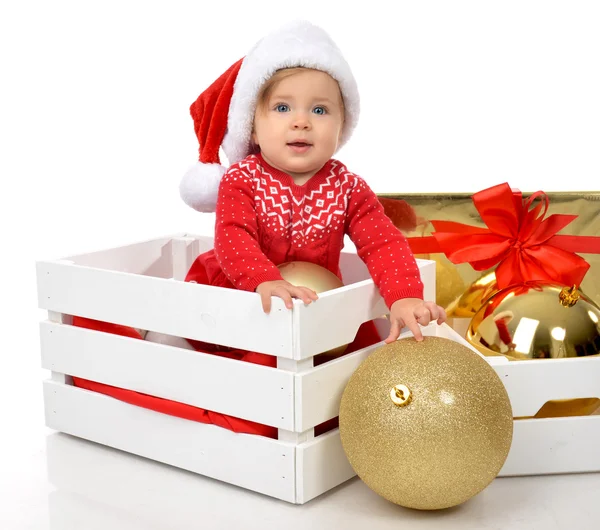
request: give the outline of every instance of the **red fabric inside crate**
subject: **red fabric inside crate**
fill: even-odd
[[[273,438],[277,438],[277,429],[272,427],[210,411],[179,402],[157,397],[134,391],[100,383],[77,377],[72,377],[75,386],[107,395],[128,403],[166,414],[198,422],[217,425],[235,432],[243,433],[256,434]],[[73,317],[73,325],[79,327],[101,331],[143,340],[142,336],[134,328],[78,317]]]
[[[75,386],[110,396],[133,405],[142,407],[162,413],[202,423],[213,424],[238,433],[255,434],[277,439],[277,428],[207,410],[182,403],[104,384],[77,377],[72,377]],[[135,329],[122,326],[79,317],[73,317],[73,325],[79,327],[101,331],[143,340],[141,336]],[[368,322],[362,325],[354,341],[343,354],[347,354],[378,342],[380,338],[372,322]],[[253,362],[257,364],[264,364],[275,367],[276,357],[238,350],[227,352],[204,352],[204,353],[236,358],[244,362]],[[321,434],[338,427],[338,418],[334,418],[315,427],[315,437]],[[264,362],[269,358],[268,364]]]
[[[277,439],[277,428],[207,410],[182,403],[169,400],[76,377],[72,377],[75,386],[107,395],[131,404],[166,414],[198,422],[217,425],[234,432],[260,435]],[[201,342],[189,339],[188,341],[197,351],[276,368],[277,359],[273,356]],[[86,328],[142,340],[144,339],[135,329],[125,326],[74,316],[73,321],[74,326]],[[374,323],[370,321],[361,325],[354,340],[343,353],[345,355],[376,343],[381,340]],[[196,262],[189,272],[185,280],[201,284],[209,284],[204,268]],[[315,436],[336,428],[338,424],[338,417],[315,427]],[[331,356],[324,354],[314,357],[314,365],[332,360]],[[231,287],[225,278],[222,287]]]

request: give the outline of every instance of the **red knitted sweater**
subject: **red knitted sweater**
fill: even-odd
[[[289,261],[308,261],[325,267],[340,277],[339,261],[344,242],[344,235],[348,234],[355,245],[359,256],[366,264],[388,307],[398,299],[409,297],[423,298],[423,287],[416,262],[404,236],[390,221],[376,195],[360,177],[352,173],[339,161],[332,159],[304,185],[297,185],[290,176],[268,165],[260,155],[250,156],[231,166],[221,180],[217,201],[214,249],[201,257],[211,284],[219,284],[217,277],[224,275],[238,289],[254,291],[261,282],[283,279],[276,265]]]

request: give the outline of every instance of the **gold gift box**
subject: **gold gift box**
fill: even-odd
[[[472,201],[472,193],[436,193],[402,194],[386,193],[378,195],[386,208],[386,212],[407,238],[431,235],[434,229],[430,221],[435,220],[453,221],[471,226],[486,227]],[[563,235],[600,236],[600,191],[588,192],[545,192],[549,200],[549,206],[546,217],[552,214],[573,214],[579,216],[557,234]],[[474,270],[469,263],[454,265],[441,252],[428,256],[417,253],[417,257],[428,257],[438,262],[437,302],[445,307],[462,294],[467,287],[486,273]],[[600,254],[577,253],[589,263],[590,267],[581,285],[581,290],[597,304],[600,305]],[[389,208],[391,204],[388,199],[404,201],[411,206],[416,215],[417,229],[407,229],[406,219],[395,218],[393,208]],[[523,198],[528,198],[532,192],[523,192]]]

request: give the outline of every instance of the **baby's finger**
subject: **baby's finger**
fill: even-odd
[[[425,305],[427,306],[430,312],[431,316],[431,321],[437,321],[437,324],[443,324],[447,319],[447,315],[445,311],[442,307],[438,305],[433,302],[427,302]]]
[[[440,315],[437,321],[437,323],[441,325],[442,324],[447,321],[447,315],[444,309],[439,306],[438,305]]]
[[[292,295],[290,294],[289,290],[282,286],[277,287],[273,293],[276,297],[277,296],[283,300],[287,309],[292,309],[293,307]]]
[[[430,322],[432,317],[429,310],[425,305],[415,310],[415,317],[417,322],[423,326],[427,326]]]
[[[422,333],[418,323],[416,320],[412,319],[413,320],[406,320],[405,324],[413,334],[414,338],[418,341],[422,341],[423,339]]]
[[[294,295],[302,300],[305,304],[309,304],[316,299],[316,293],[308,288],[303,287],[299,287],[294,291]],[[315,295],[313,298],[313,294]]]
[[[309,288],[305,287],[302,288],[307,291],[311,300],[315,301],[319,298],[317,292]]]
[[[394,320],[391,321],[391,328],[388,337],[383,341],[387,344],[391,343],[397,340],[400,334],[402,327],[398,321],[394,319]]]
[[[438,320],[441,314],[440,311],[442,308],[436,304],[432,302],[426,302],[425,305],[430,314],[430,321]]]
[[[271,293],[267,292],[262,292],[261,295],[260,293],[263,310],[267,315],[270,311],[271,307]]]

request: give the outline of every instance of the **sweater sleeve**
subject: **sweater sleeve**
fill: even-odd
[[[221,180],[217,199],[215,229],[215,255],[223,272],[235,287],[242,290],[253,291],[262,282],[282,279],[279,269],[269,260],[260,247],[259,240],[257,217],[255,208],[253,183],[251,178],[238,168],[231,168]]]
[[[423,286],[419,270],[413,254],[405,237],[399,229],[395,227],[385,212],[376,195],[361,177],[355,176],[355,181],[350,193],[346,226],[346,232],[356,246],[358,255],[365,263],[388,308],[396,301],[403,298],[423,298]]]

